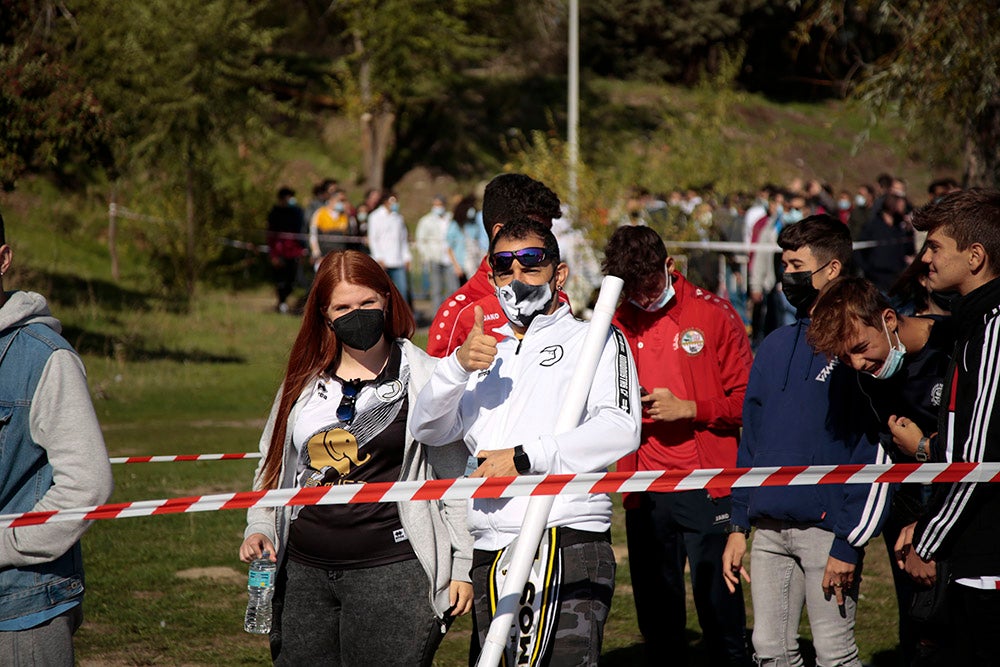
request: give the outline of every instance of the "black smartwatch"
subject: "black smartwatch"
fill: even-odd
[[[527,455],[524,451],[523,446],[519,445],[514,447],[513,463],[518,474],[523,474],[528,472],[531,467],[530,461]]]
[[[745,537],[749,537],[750,533],[750,528],[740,526],[736,524],[730,523],[725,529],[725,534],[742,533]]]

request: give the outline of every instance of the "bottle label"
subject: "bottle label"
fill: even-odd
[[[269,588],[273,586],[273,573],[270,571],[257,571],[251,570],[249,573],[248,582],[248,586],[254,588]]]

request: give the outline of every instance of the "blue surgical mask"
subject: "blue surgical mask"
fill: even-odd
[[[298,202],[297,203],[297,199],[294,197],[290,197],[288,200],[288,205],[291,206],[296,206]]]
[[[891,338],[883,317],[883,327],[890,344],[890,350],[882,366],[877,372],[872,374],[875,379],[884,380],[889,378],[898,372],[902,364],[906,350],[900,339],[896,331],[897,347],[892,346]]]
[[[344,212],[345,208],[344,204],[341,202],[336,202],[333,207],[334,211],[339,213]]]
[[[803,212],[799,209],[790,209],[782,215],[782,222],[785,224],[793,224],[798,222],[803,219]]]
[[[838,202],[838,209],[842,211],[847,210],[851,208],[851,203],[849,199],[839,199]]]
[[[867,201],[865,197],[859,194],[855,196],[854,201],[855,206],[861,208],[866,207]]]
[[[445,212],[445,208],[442,206],[433,206],[432,209],[432,213],[437,216],[443,216]]]
[[[657,300],[646,306],[642,306],[635,301],[630,299],[630,302],[637,307],[647,312],[655,312],[665,307],[670,300],[675,296],[675,289],[672,282],[672,278],[668,270],[666,273],[666,285]]]
[[[391,204],[390,210],[394,213],[398,213],[399,211],[399,205],[398,203],[395,203]]]

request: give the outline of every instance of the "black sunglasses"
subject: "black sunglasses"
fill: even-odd
[[[490,264],[494,271],[507,271],[511,269],[515,257],[521,265],[526,268],[534,267],[538,266],[545,261],[547,257],[544,248],[536,247],[531,247],[513,251],[502,251],[493,253],[490,257]]]
[[[336,411],[337,419],[349,425],[353,420],[356,414],[355,407],[356,401],[363,383],[360,379],[356,379],[342,383],[342,400]]]

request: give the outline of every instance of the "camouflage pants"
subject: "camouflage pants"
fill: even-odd
[[[604,625],[609,613],[614,591],[616,565],[611,545],[607,540],[583,542],[561,547],[563,573],[561,586],[559,614],[556,622],[555,635],[541,664],[554,667],[585,666],[597,666],[600,659]],[[479,656],[479,649],[485,641],[491,619],[488,581],[490,566],[497,552],[475,550],[471,575],[474,590],[473,629],[470,652],[470,665],[474,665]]]

